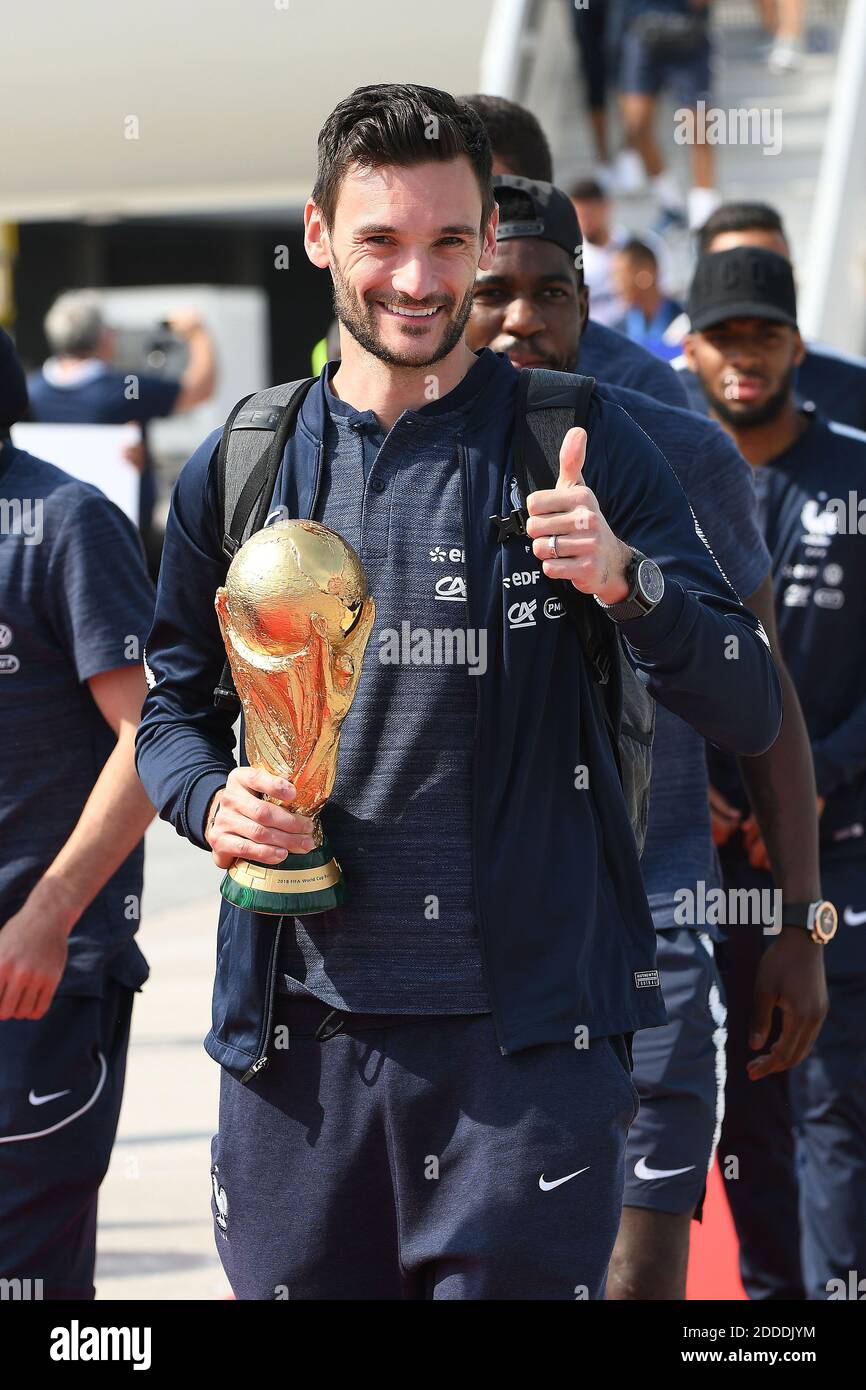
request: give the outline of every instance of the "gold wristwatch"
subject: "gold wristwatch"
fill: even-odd
[[[798,926],[806,929],[816,944],[826,945],[834,938],[838,927],[838,913],[834,905],[826,900],[818,900],[807,903],[783,903],[781,922],[782,926]]]

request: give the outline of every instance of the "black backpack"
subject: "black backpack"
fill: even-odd
[[[566,582],[562,586],[566,612],[578,634],[591,675],[591,684],[611,739],[628,811],[639,853],[643,850],[648,816],[655,706],[626,657],[618,629],[591,596],[584,595]],[[226,565],[249,536],[264,526],[270,513],[272,495],[286,443],[304,398],[317,378],[308,378],[262,390],[242,399],[231,412],[222,434],[217,463],[217,481]],[[593,378],[533,368],[519,372],[515,413],[514,472],[523,500],[532,491],[553,487],[559,474],[559,447],[569,427],[585,424],[595,383]],[[218,707],[238,711],[239,705],[227,660],[213,698]],[[504,536],[525,534],[526,509],[515,508],[500,531]],[[618,693],[622,693],[621,715]]]

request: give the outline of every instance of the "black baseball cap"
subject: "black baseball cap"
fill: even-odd
[[[13,343],[6,331],[0,327],[0,437],[8,434],[11,425],[27,416],[29,406],[25,375]]]
[[[743,246],[720,252],[703,254],[698,261],[690,288],[687,309],[693,331],[700,332],[727,319],[740,318],[761,318],[797,327],[796,296],[791,263],[779,254],[757,246]]]
[[[518,190],[526,195],[532,207],[532,216],[522,219],[499,222],[495,238],[500,241],[521,237],[537,237],[548,240],[561,247],[573,258],[583,241],[576,212],[570,199],[561,189],[549,183],[513,175],[495,174],[493,178],[494,195],[499,202],[501,193],[507,190]]]

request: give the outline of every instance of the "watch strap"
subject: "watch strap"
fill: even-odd
[[[625,599],[613,604],[606,604],[595,595],[596,601],[613,621],[620,622],[645,616],[654,609],[655,604],[646,602],[640,595],[639,580],[639,571],[641,564],[648,560],[647,556],[632,547],[632,558],[625,570],[625,577],[629,585],[629,592]]]
[[[793,902],[783,901],[781,920],[783,925],[790,925],[808,928],[812,926],[816,909],[822,900],[818,899],[810,902]]]

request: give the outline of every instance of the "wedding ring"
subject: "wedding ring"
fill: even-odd
[[[558,559],[557,544],[558,537],[555,535],[550,535],[550,558],[554,558]]]

